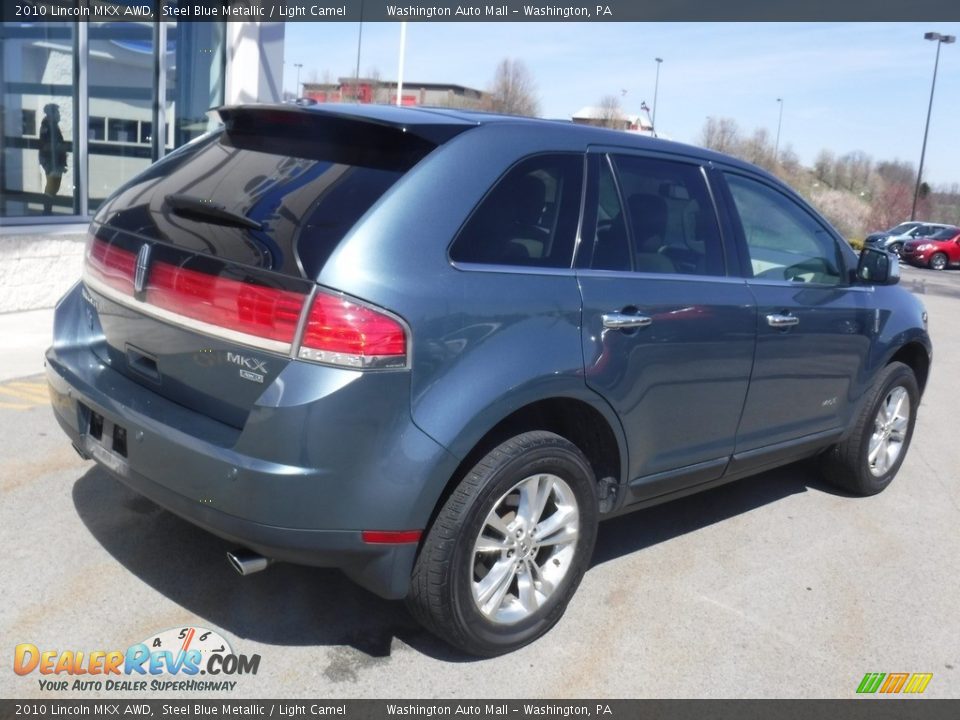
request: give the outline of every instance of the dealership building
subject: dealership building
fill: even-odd
[[[90,217],[111,192],[169,152],[211,128],[207,110],[218,105],[246,102],[278,102],[282,97],[284,24],[248,22],[46,22],[42,23],[0,23],[0,251],[0,313],[51,306],[79,275],[86,226]]]

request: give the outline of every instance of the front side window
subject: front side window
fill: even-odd
[[[843,281],[843,265],[838,246],[831,235],[801,206],[783,194],[760,182],[735,174],[725,173],[743,229],[754,278],[803,283],[835,285]]]
[[[457,262],[557,268],[570,267],[580,206],[583,171],[583,156],[578,154],[548,154],[529,158],[514,166],[482,201],[460,233],[450,250],[451,259]]]

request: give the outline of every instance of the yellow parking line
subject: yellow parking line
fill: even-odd
[[[21,410],[49,403],[49,395],[44,383],[15,381],[0,386],[0,395],[13,401],[9,402],[0,402],[0,408]]]
[[[48,397],[48,391],[45,383],[41,383],[13,382],[5,384],[5,387],[20,391],[26,394],[30,394],[45,398]]]

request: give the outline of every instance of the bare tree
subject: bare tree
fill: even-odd
[[[834,168],[836,160],[834,154],[828,150],[824,149],[819,152],[814,163],[814,174],[820,182],[833,186]]]
[[[820,188],[812,192],[810,199],[811,203],[847,238],[862,238],[866,231],[867,221],[872,209],[870,204],[855,194],[841,190],[826,188]]]
[[[369,66],[366,72],[366,78],[370,80],[370,84],[374,103],[386,104],[390,102],[390,90],[384,86],[381,72],[377,66]]]
[[[532,76],[525,64],[519,59],[504,58],[497,66],[487,99],[487,109],[497,112],[516,115],[535,116],[539,113],[539,103],[536,93],[536,86]]]
[[[909,218],[913,199],[913,184],[908,182],[887,182],[883,188],[878,198],[872,204],[868,222],[869,229],[886,229]],[[918,203],[918,213],[923,217],[925,203]]]
[[[743,159],[767,169],[772,169],[774,163],[773,160],[774,151],[773,144],[770,140],[769,133],[765,128],[757,128],[749,138],[742,142],[740,148],[734,153]]]
[[[876,164],[876,172],[881,178],[887,182],[900,183],[911,185],[916,182],[916,171],[911,163],[898,160],[892,161],[883,161]]]
[[[740,143],[739,128],[733,119],[724,117],[718,119],[708,116],[701,135],[701,144],[707,148],[726,153],[733,153]]]
[[[601,98],[599,105],[600,115],[599,119],[600,126],[615,129],[623,129],[626,119],[622,109],[620,99],[614,95],[606,95]]]

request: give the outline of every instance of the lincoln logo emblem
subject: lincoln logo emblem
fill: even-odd
[[[144,289],[149,266],[149,259],[151,247],[145,243],[140,249],[137,255],[134,282],[134,289],[137,294],[142,293]]]

